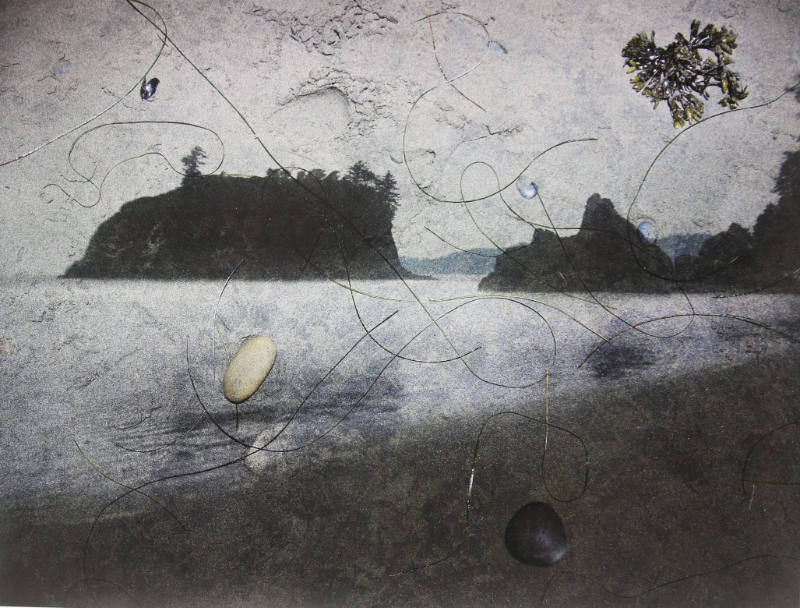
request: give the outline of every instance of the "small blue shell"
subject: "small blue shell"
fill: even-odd
[[[517,189],[522,197],[526,199],[532,199],[538,194],[538,189],[535,183],[524,177],[520,177],[516,182]]]
[[[642,220],[637,227],[637,235],[642,244],[647,245],[654,244],[658,238],[658,234],[656,226],[650,220]]]
[[[158,78],[153,78],[147,82],[143,81],[142,85],[140,89],[140,95],[142,100],[147,100],[154,96],[159,83],[160,82]]]
[[[493,51],[498,52],[504,55],[508,53],[506,49],[500,42],[494,40],[490,40],[487,44],[488,48]]]

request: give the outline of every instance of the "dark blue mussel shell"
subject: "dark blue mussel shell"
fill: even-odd
[[[142,85],[140,89],[140,95],[142,100],[147,100],[153,96],[156,92],[159,82],[160,82],[158,78],[153,78],[148,81],[143,81]]]

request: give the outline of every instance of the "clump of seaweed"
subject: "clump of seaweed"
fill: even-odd
[[[667,101],[676,129],[703,117],[704,105],[700,98],[709,99],[707,90],[711,87],[719,87],[725,96],[719,102],[721,106],[733,109],[748,95],[746,86],[742,87],[738,74],[727,67],[732,61],[732,53],[736,46],[737,34],[724,26],[720,29],[710,23],[700,30],[700,21],[692,20],[689,40],[681,33],[677,33],[674,41],[664,48],[656,46],[653,31],[649,36],[643,32],[633,37],[622,50],[622,56],[627,59],[628,73],[637,72],[631,79],[632,87],[651,99],[655,110],[661,101]]]

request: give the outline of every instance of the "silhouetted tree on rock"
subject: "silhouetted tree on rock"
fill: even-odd
[[[343,177],[317,169],[292,176],[273,168],[263,178],[243,178],[220,175],[201,175],[198,166],[206,155],[197,147],[183,159],[186,177],[180,188],[156,197],[141,198],[124,204],[120,211],[100,225],[89,243],[85,256],[66,271],[64,277],[114,277],[166,279],[189,278],[225,278],[243,258],[247,260],[236,275],[241,278],[321,279],[326,278],[396,278],[395,268],[404,276],[412,276],[401,268],[392,234],[392,225],[398,202],[396,183],[389,172],[380,179],[359,160]]]

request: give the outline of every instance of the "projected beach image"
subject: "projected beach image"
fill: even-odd
[[[360,0],[244,1],[36,0],[0,5],[0,317],[0,605],[171,607],[798,606],[800,585],[800,4],[785,0],[709,0],[654,2]]]

